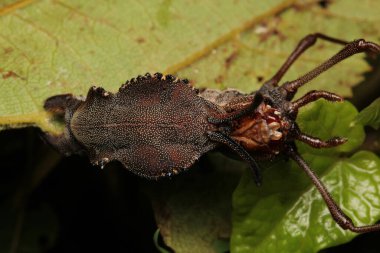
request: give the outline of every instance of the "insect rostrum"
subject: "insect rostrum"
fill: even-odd
[[[254,157],[258,155],[269,158],[282,153],[293,159],[310,178],[324,199],[333,218],[341,227],[359,233],[380,230],[380,225],[356,226],[342,211],[331,197],[326,188],[297,151],[295,140],[301,141],[315,148],[327,148],[343,144],[347,140],[337,136],[325,141],[302,132],[295,121],[300,107],[321,98],[334,102],[344,100],[340,96],[326,91],[311,91],[295,101],[291,101],[299,88],[344,59],[361,52],[380,54],[380,45],[362,40],[348,42],[321,34],[311,34],[302,39],[289,57],[274,76],[266,82],[259,90],[247,95],[234,90],[220,91],[206,89],[200,92],[189,85],[187,80],[178,79],[170,75],[159,74],[140,76],[127,82],[114,94],[99,87],[91,87],[85,100],[66,94],[54,96],[47,99],[44,108],[64,117],[66,126],[63,135],[56,136],[46,133],[46,139],[63,154],[82,153],[88,155],[91,162],[102,167],[113,159],[119,161],[130,171],[143,177],[154,179],[170,176],[190,168],[193,163],[205,153],[221,146],[227,146],[249,164],[255,181],[259,186],[261,182],[260,171]],[[284,74],[303,52],[313,45],[318,38],[344,46],[340,51],[325,62],[296,80],[279,84]]]

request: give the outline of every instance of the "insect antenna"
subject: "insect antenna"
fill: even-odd
[[[320,65],[294,81],[286,82],[281,86],[285,90],[286,90],[288,94],[288,98],[291,99],[300,87],[307,83],[324,72],[332,67],[336,64],[353,55],[358,53],[365,52],[380,54],[380,46],[374,43],[366,41],[362,39],[360,39],[349,43],[340,51],[329,59]]]
[[[316,43],[317,39],[320,39],[333,43],[344,45],[348,44],[348,42],[340,39],[335,38],[319,33],[313,33],[315,34],[310,34],[304,37],[298,44],[294,50],[277,72],[268,82],[269,83],[275,86],[277,86],[278,83],[294,62],[308,49]]]
[[[285,151],[299,166],[307,175],[312,181],[315,186],[321,195],[327,206],[333,218],[343,229],[347,229],[353,232],[362,233],[371,232],[375,231],[380,230],[380,224],[369,225],[363,226],[355,226],[352,221],[340,208],[331,196],[327,189],[315,173],[308,165],[298,152],[296,148],[294,143],[290,143],[287,147]]]
[[[261,184],[262,179],[259,167],[257,163],[251,155],[238,143],[228,136],[220,132],[208,132],[208,137],[213,141],[221,143],[226,145],[238,154],[244,161],[248,162],[252,172],[254,181],[255,181],[256,185],[260,186]]]

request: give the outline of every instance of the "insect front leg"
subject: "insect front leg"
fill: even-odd
[[[298,111],[299,108],[304,106],[310,103],[322,98],[328,101],[335,102],[342,102],[343,100],[344,99],[340,96],[336,94],[330,92],[324,91],[318,91],[314,90],[309,92],[302,97],[292,102],[292,109]]]
[[[346,138],[338,137],[333,137],[325,141],[322,140],[316,137],[311,136],[304,133],[300,133],[294,137],[296,138],[296,139],[305,143],[315,148],[329,148],[338,146],[343,144],[348,141],[347,140]]]
[[[314,90],[309,92],[305,95],[297,100],[291,103],[292,105],[290,113],[293,114],[294,119],[298,112],[299,108],[304,106],[312,102],[322,98],[329,101],[334,102],[339,102],[343,101],[343,98],[336,94],[325,91],[316,91]],[[307,144],[315,148],[325,148],[334,147],[346,143],[347,139],[340,137],[333,137],[328,140],[324,141],[316,137],[311,136],[301,132],[301,131],[295,123],[295,133],[293,133],[294,138]]]
[[[245,161],[249,163],[252,172],[254,181],[255,181],[256,185],[261,185],[261,181],[262,181],[261,175],[259,167],[257,163],[254,159],[242,146],[232,139],[226,135],[220,132],[209,132],[207,136],[211,139],[210,140],[224,144],[231,148],[234,151]]]
[[[247,107],[240,109],[242,110],[237,110],[233,112],[229,113],[221,113],[214,116],[208,117],[208,121],[211,123],[216,124],[227,123],[242,117],[252,112],[262,103],[264,98],[260,92],[256,92],[253,98],[253,101]]]

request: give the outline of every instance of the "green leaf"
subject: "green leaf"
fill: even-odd
[[[234,194],[233,201],[233,231],[231,241],[231,251],[235,253],[250,252],[316,252],[321,249],[346,242],[352,239],[356,234],[342,230],[333,220],[324,202],[310,180],[294,162],[278,160],[274,163],[270,163],[265,169],[263,186],[259,188],[254,185],[249,170],[244,174]],[[355,224],[360,225],[374,224],[380,217],[380,196],[376,193],[380,192],[380,159],[375,155],[369,152],[358,152],[350,158],[343,158],[339,156],[339,151],[349,151],[359,146],[363,140],[363,130],[360,124],[351,124],[357,114],[353,106],[346,102],[342,104],[329,104],[319,101],[303,111],[299,118],[299,122],[303,131],[325,137],[335,133],[347,137],[350,141],[338,148],[318,150],[299,145],[301,153],[310,166],[320,177],[330,191],[341,208],[351,217]],[[336,106],[341,107],[338,111]]]
[[[155,232],[153,237],[154,243],[157,249],[160,253],[170,253],[170,252],[161,246],[160,247],[159,240],[160,230],[158,229],[157,228],[156,232]]]
[[[341,0],[333,1],[325,11],[314,1],[279,0],[259,1],[189,1],[153,0],[147,4],[117,0],[107,3],[92,1],[7,1],[0,5],[0,50],[2,58],[0,62],[0,86],[2,90],[0,97],[0,127],[18,127],[28,125],[36,125],[47,131],[58,133],[63,130],[52,124],[52,117],[43,110],[42,105],[47,97],[62,93],[86,94],[88,88],[95,84],[114,92],[126,80],[141,74],[158,71],[175,73],[192,80],[196,86],[221,88],[235,87],[247,92],[257,89],[263,80],[270,78],[288,56],[300,39],[310,32],[323,32],[348,40],[361,37],[376,41],[379,32],[378,15],[373,14],[380,6],[378,1],[370,0],[360,6],[359,10]],[[331,91],[339,91],[339,95],[351,95],[351,87],[363,78],[361,73],[369,70],[368,65],[357,56],[336,67],[329,73],[323,75],[305,89],[325,88]],[[290,80],[311,69],[338,51],[340,46],[317,42],[321,45],[315,47],[301,57],[285,78]]]
[[[301,130],[309,135],[317,137],[326,140],[333,137],[343,137],[349,140],[344,144],[334,148],[324,149],[316,149],[302,143],[299,146],[302,152],[306,152],[316,154],[332,155],[336,156],[342,152],[349,152],[360,146],[364,142],[365,134],[362,125],[355,124],[355,120],[358,113],[357,109],[349,102],[335,103],[327,102],[323,100],[320,100],[303,107],[297,119],[297,122]]]
[[[375,129],[379,129],[380,127],[380,98],[378,98],[367,107],[360,112],[356,119],[356,121],[364,125],[368,125],[374,128]]]
[[[231,252],[237,253],[250,252],[316,252],[321,249],[347,242],[358,234],[342,230],[333,220],[319,194],[302,172],[294,163],[277,162],[265,170],[265,183],[261,189],[255,188],[248,171],[243,177],[234,195],[233,232],[231,242]],[[378,194],[380,190],[380,159],[372,153],[363,151],[356,154],[350,158],[341,160],[334,163],[334,159],[308,155],[304,156],[311,167],[321,175],[321,179],[326,185],[339,205],[353,220],[356,225],[374,224],[380,217],[380,198]]]
[[[50,131],[59,131],[46,120],[50,117],[44,112],[42,105],[47,97],[62,93],[86,94],[89,87],[94,84],[102,86],[111,91],[115,91],[128,79],[147,72],[176,72],[207,54],[214,48],[255,24],[263,17],[277,13],[287,7],[293,1],[270,0],[253,4],[249,1],[232,2],[228,1],[189,1],[153,0],[148,3],[120,0],[109,2],[83,1],[23,1],[31,4],[18,6],[10,5],[1,7],[0,12],[0,49],[2,56],[0,64],[0,86],[2,90],[0,97],[0,125],[13,127],[22,124],[33,124]]]
[[[164,239],[166,245],[178,252],[185,253],[199,252],[212,253],[219,253],[224,248],[230,237],[231,225],[231,204],[232,194],[239,180],[244,164],[240,162],[226,158],[220,154],[211,154],[201,160],[198,168],[193,168],[190,172],[178,176],[172,180],[162,180],[154,184],[147,182],[144,186],[152,200],[153,207],[157,224]]]
[[[379,42],[380,27],[376,25],[380,21],[379,16],[376,12],[380,7],[380,1],[370,0],[360,5],[359,9],[355,9],[355,5],[343,0],[329,1],[328,9],[324,9],[319,6],[318,1],[298,1],[290,8],[278,15],[266,19],[246,32],[215,49],[210,55],[194,63],[190,67],[180,71],[181,76],[191,77],[197,85],[221,89],[234,88],[247,92],[256,90],[267,80],[273,76],[275,72],[288,57],[302,38],[311,33],[319,32],[349,41],[359,38]],[[372,69],[363,61],[364,53],[350,58],[335,66],[331,70],[324,73],[301,89],[297,96],[314,89],[321,89],[330,91],[346,97],[352,96],[351,88],[364,79],[361,73],[366,72]],[[317,44],[306,51],[289,70],[282,81],[294,80],[340,51],[341,46],[317,40]]]

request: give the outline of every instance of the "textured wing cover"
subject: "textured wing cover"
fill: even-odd
[[[181,80],[164,79],[156,76],[149,76],[131,80],[121,87],[118,93],[112,94],[100,89],[90,89],[86,100],[74,114],[71,123],[72,132],[80,143],[87,148],[91,160],[95,162],[106,158],[110,160],[118,160],[134,173],[150,178],[155,178],[177,173],[189,167],[204,153],[213,148],[214,144],[208,140],[206,133],[212,126],[206,121],[211,109],[203,98],[199,97],[193,89]]]

